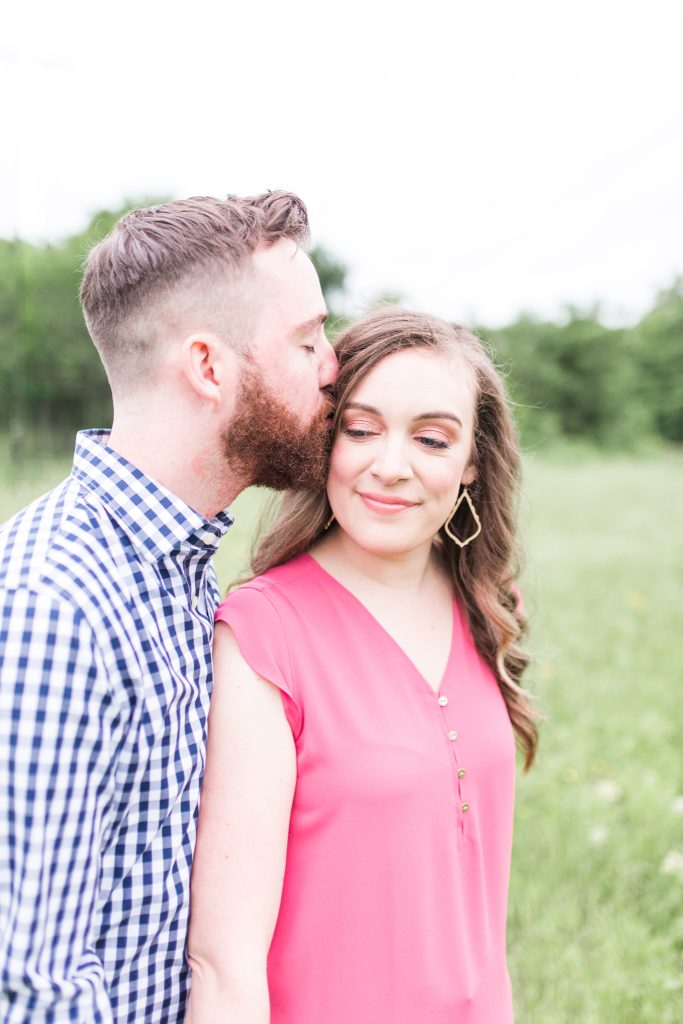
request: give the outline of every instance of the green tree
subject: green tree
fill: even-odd
[[[308,252],[320,279],[322,289],[330,314],[326,327],[327,336],[332,341],[347,324],[349,319],[335,311],[335,302],[346,289],[346,280],[348,272],[346,265],[331,255],[327,249],[319,244]]]
[[[641,370],[638,381],[637,395],[644,407],[648,409],[656,433],[668,441],[683,443],[683,278],[679,277],[670,288],[659,294],[652,310],[646,314],[630,334],[630,343]]]
[[[345,289],[348,270],[346,265],[331,255],[327,249],[321,245],[317,245],[309,251],[309,255],[315,267],[321,282],[321,286],[327,302],[332,304],[332,297],[341,294]]]
[[[599,321],[597,310],[585,313],[570,308],[565,323],[559,325],[540,321],[527,315],[508,327],[484,334],[491,342],[498,358],[508,373],[512,397],[518,405],[519,420],[525,442],[542,442],[556,437],[581,438],[612,446],[631,446],[653,429],[651,408],[639,399],[639,386],[642,370],[639,354],[627,330],[608,328]]]

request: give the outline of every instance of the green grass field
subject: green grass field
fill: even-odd
[[[515,847],[510,897],[509,950],[519,1024],[681,1024],[683,1017],[683,620],[683,453],[613,458],[566,454],[528,458],[524,512],[527,559],[525,597],[532,620],[530,643],[535,659],[530,681],[546,716],[538,762],[529,775],[519,777]],[[224,585],[244,563],[259,499],[248,492],[235,504],[236,523],[219,552],[218,569]],[[61,477],[66,465],[51,462],[29,474],[16,475],[0,488],[0,520]]]

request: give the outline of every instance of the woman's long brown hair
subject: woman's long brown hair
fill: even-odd
[[[520,569],[516,529],[516,510],[521,468],[519,444],[502,380],[479,339],[468,330],[435,317],[396,308],[382,308],[368,314],[341,333],[335,347],[340,362],[336,387],[337,405],[331,437],[338,433],[341,413],[357,385],[381,360],[402,349],[429,348],[441,357],[460,358],[470,367],[476,382],[476,405],[472,459],[478,475],[469,489],[481,521],[481,533],[470,545],[460,549],[441,527],[437,539],[460,604],[466,614],[475,645],[497,678],[527,769],[531,766],[537,749],[539,717],[520,681],[529,659],[520,643],[527,626],[515,582]],[[250,564],[255,576],[304,552],[319,538],[331,513],[325,491],[285,492],[273,521],[257,542]],[[472,523],[464,501],[451,528],[463,538],[471,532]]]

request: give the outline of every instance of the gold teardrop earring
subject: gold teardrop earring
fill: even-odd
[[[464,487],[462,492],[458,498],[444,527],[446,533],[460,548],[464,548],[480,534],[482,529],[480,520],[473,502],[469,494],[467,487]],[[452,532],[451,525],[463,501],[467,502],[476,527],[475,531],[463,541]]]

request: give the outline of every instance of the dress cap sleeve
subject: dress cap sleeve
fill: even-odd
[[[293,687],[291,663],[284,629],[281,618],[270,599],[260,588],[246,584],[228,595],[216,610],[216,621],[225,622],[232,629],[243,657],[258,676],[274,685],[280,690],[286,716],[295,740],[299,737],[303,722],[303,712]]]

